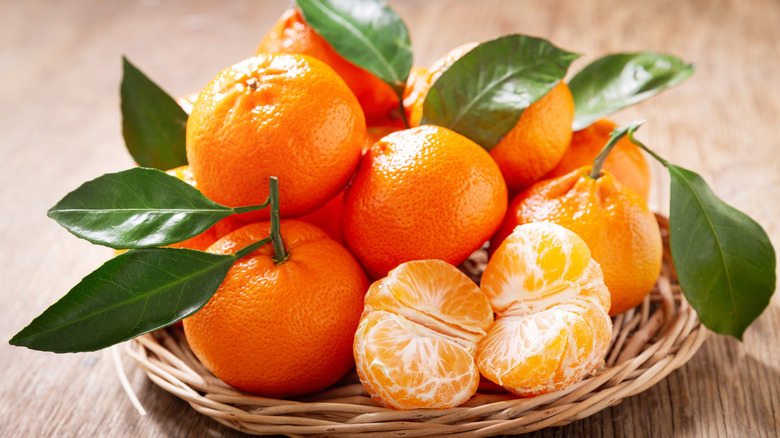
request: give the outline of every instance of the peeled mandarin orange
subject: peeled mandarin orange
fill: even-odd
[[[352,255],[318,228],[297,220],[281,220],[281,233],[289,257],[279,265],[274,262],[272,245],[268,244],[236,262],[210,301],[199,311],[184,320],[184,329],[190,347],[201,362],[224,382],[242,391],[263,396],[284,398],[322,390],[339,380],[354,364],[352,356],[352,341],[363,307],[363,297],[369,285],[364,273]],[[270,235],[270,222],[266,221],[247,225],[225,236],[207,250],[216,254],[230,254]]]
[[[653,288],[659,276],[662,263],[662,240],[656,219],[641,197],[621,184],[606,170],[596,179],[590,177],[591,167],[585,166],[566,175],[537,183],[513,199],[501,227],[491,240],[491,249],[498,247],[506,236],[518,225],[533,222],[549,221],[563,226],[577,233],[589,246],[593,259],[600,264],[611,298],[610,315],[614,316],[638,305]]]
[[[366,70],[346,60],[320,35],[309,26],[305,21],[299,10],[293,8],[286,11],[269,32],[261,41],[256,50],[256,54],[267,53],[294,53],[306,55],[319,59],[328,65],[340,75],[357,98],[365,114],[368,124],[372,126],[398,122],[398,114],[392,114],[399,110],[399,99],[390,86]]]
[[[609,293],[605,285],[599,265],[591,258],[589,249],[583,240],[574,233],[558,225],[543,222],[518,226],[503,242],[490,259],[481,279],[481,288],[488,298],[496,315],[496,322],[478,345],[477,363],[483,376],[519,395],[532,396],[564,388],[581,379],[596,367],[604,358],[611,338],[611,321],[608,315],[609,305]]]
[[[465,137],[445,128],[434,126],[422,126],[388,135],[373,145],[362,158],[357,173],[345,192],[342,204],[341,219],[342,234],[346,245],[366,269],[371,278],[381,278],[391,269],[406,261],[434,258],[458,265],[477,249],[495,232],[505,213],[507,195],[505,185],[499,169],[484,149]]]
[[[422,260],[403,263],[389,273],[387,277],[372,284],[365,298],[365,307],[354,341],[353,351],[360,380],[374,399],[384,406],[399,409],[430,408],[445,408],[457,406],[468,400],[476,392],[479,382],[479,373],[474,360],[476,345],[493,321],[493,314],[487,299],[474,282],[452,265],[438,260]]]
[[[631,142],[628,137],[622,137],[607,156],[602,168],[608,171],[619,181],[647,201],[649,193],[651,181],[650,167],[638,146]],[[579,131],[574,132],[569,146],[557,166],[545,175],[543,179],[547,179],[562,176],[583,166],[591,164],[610,139],[610,133],[616,128],[616,124],[606,119],[601,119],[590,126]]]
[[[325,203],[343,189],[359,161],[366,134],[365,122],[358,102],[340,77],[327,65],[316,59],[302,55],[268,54],[248,59],[224,70],[201,91],[187,123],[186,146],[188,160],[202,193],[216,202],[233,207],[262,204],[268,197],[270,176],[278,176],[280,191],[280,213],[282,217],[294,217],[309,213]],[[265,209],[243,215],[244,220],[255,220],[269,217]]]

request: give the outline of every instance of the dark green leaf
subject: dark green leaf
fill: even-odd
[[[10,340],[10,344],[38,350],[57,352],[78,352],[98,350],[171,324],[194,313],[205,305],[219,286],[236,259],[235,255],[220,255],[186,249],[154,248],[126,252],[108,261],[86,277],[61,299],[46,310]]]
[[[155,169],[143,168],[134,168],[117,173],[106,174],[86,183],[67,195],[49,211],[48,215],[75,235],[94,243],[118,249],[161,246],[179,242],[198,235],[220,220],[234,213],[234,209],[210,201],[195,188],[177,178]]]
[[[127,148],[134,160],[141,166],[167,170],[187,164],[185,144],[185,127],[188,116],[175,100],[123,57],[123,77],[120,90],[121,100],[123,134]]]
[[[591,63],[573,77],[569,83],[575,104],[575,119],[573,125],[574,131],[583,129],[594,122],[628,106],[635,104],[655,95],[666,88],[679,84],[694,72],[694,66],[670,55],[648,52],[624,53],[607,55]]]
[[[562,80],[569,66],[579,55],[557,48],[546,40],[522,35],[509,35],[482,43],[453,63],[433,84],[425,99],[421,124],[433,124],[449,128],[471,139],[489,151],[517,124],[524,109],[543,96]]]
[[[762,227],[746,215],[721,201],[698,174],[677,166],[668,164],[671,180],[670,229],[670,245],[681,288],[689,302],[697,312],[704,325],[717,333],[731,335],[741,340],[745,330],[767,307],[776,286],[776,255],[773,247]]]
[[[407,28],[399,16],[381,0],[362,0],[357,2],[350,0],[295,0],[306,22],[319,34],[324,37],[337,52],[347,60],[368,71],[390,85],[400,97],[402,93],[412,65],[412,52]]]

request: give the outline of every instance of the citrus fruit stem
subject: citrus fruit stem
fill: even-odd
[[[633,133],[643,122],[636,122],[615,128],[610,134],[610,139],[594,160],[591,172],[588,176],[593,179],[598,179],[601,175],[601,171],[608,155],[621,138],[630,133]]]
[[[408,120],[403,102],[403,97],[401,93],[399,96],[399,107],[401,116],[403,123],[405,129],[410,129],[411,127]]]
[[[273,261],[278,265],[284,263],[288,257],[281,235],[280,230],[279,195],[278,182],[278,177],[270,176],[269,186],[270,192],[269,197],[271,210],[270,214],[271,230],[270,229],[271,237],[270,235],[274,251]]]

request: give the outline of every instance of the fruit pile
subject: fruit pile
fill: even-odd
[[[218,377],[239,390],[268,397],[290,398],[328,388],[355,366],[364,388],[381,405],[398,409],[454,407],[470,400],[483,378],[526,398],[561,389],[595,371],[606,355],[612,333],[611,317],[639,305],[653,288],[661,270],[662,246],[658,223],[646,203],[651,180],[643,150],[668,168],[671,180],[671,247],[682,289],[708,328],[738,337],[765,308],[775,288],[775,253],[761,226],[716,198],[697,174],[669,163],[633,137],[640,123],[618,127],[606,117],[684,80],[694,69],[672,56],[645,52],[603,56],[565,81],[570,63],[578,56],[539,38],[515,34],[455,48],[428,68],[413,66],[408,34],[400,18],[380,0],[355,1],[299,0],[262,39],[255,55],[223,70],[198,93],[174,101],[126,60],[122,91],[123,128],[127,146],[139,167],[97,178],[69,193],[48,214],[78,237],[123,251],[96,270],[12,339],[11,344],[55,352],[89,351],[106,347],[180,321],[193,353]],[[478,285],[456,267],[484,247],[491,256]],[[733,299],[749,293],[752,300]]]

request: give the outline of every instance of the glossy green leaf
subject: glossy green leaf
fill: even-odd
[[[335,50],[346,59],[371,73],[390,85],[400,97],[412,66],[412,52],[407,28],[399,16],[381,0],[296,0],[297,5],[307,23],[319,34],[324,37]]]
[[[127,149],[138,165],[166,170],[187,164],[185,144],[185,129],[188,116],[175,100],[127,60],[123,56],[123,77],[120,90],[123,134]]]
[[[715,332],[733,336],[741,340],[745,330],[767,307],[776,287],[776,253],[764,229],[748,216],[728,205],[718,198],[699,175],[683,168],[669,164],[668,169],[671,177],[670,244],[681,288],[689,302],[696,310],[702,323]]]
[[[516,125],[524,109],[542,97],[563,79],[569,66],[579,55],[558,48],[546,40],[522,35],[508,35],[500,38],[482,43],[453,63],[436,81],[429,90],[423,105],[423,115],[421,124],[434,124],[451,129],[471,139],[489,151]]]
[[[170,248],[154,248],[129,251],[112,258],[83,279],[61,299],[46,310],[10,340],[11,345],[24,346],[32,349],[59,353],[93,351],[113,345],[171,324],[195,313],[207,303],[219,286],[236,260],[269,241],[265,239],[252,245],[233,255],[221,255],[186,249]]]
[[[118,249],[141,248],[166,245],[183,241],[201,233],[222,219],[233,214],[236,210],[213,202],[204,196],[195,188],[177,178],[155,169],[143,168],[133,168],[125,171],[103,175],[85,183],[65,197],[49,210],[48,215],[75,235],[94,243]]]
[[[573,125],[574,131],[583,129],[600,119],[608,116],[624,108],[642,101],[657,94],[666,88],[679,84],[694,72],[694,66],[670,55],[648,52],[622,53],[607,55],[591,63],[575,75],[568,84],[574,98],[575,106],[575,119]]]

